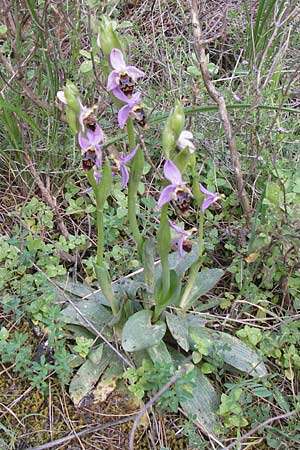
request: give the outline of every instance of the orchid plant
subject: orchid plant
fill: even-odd
[[[163,173],[164,181],[157,199],[156,208],[160,215],[156,244],[142,230],[137,216],[138,190],[144,167],[143,145],[139,140],[140,133],[136,129],[142,125],[135,112],[143,110],[142,94],[137,88],[137,81],[147,76],[141,69],[126,64],[121,40],[112,27],[109,18],[103,17],[98,41],[106,62],[106,88],[118,109],[117,117],[120,130],[126,127],[128,151],[121,147],[117,156],[106,153],[105,135],[96,118],[95,107],[84,106],[75,85],[69,81],[57,97],[65,104],[68,124],[76,134],[82,157],[82,165],[91,186],[83,192],[93,191],[96,203],[97,249],[95,271],[102,295],[102,301],[96,305],[93,315],[98,317],[104,328],[112,328],[121,341],[123,350],[134,354],[145,352],[152,361],[164,360],[176,365],[164,340],[167,327],[175,343],[186,352],[195,350],[201,333],[206,333],[206,339],[211,339],[211,352],[215,347],[215,342],[224,338],[224,333],[216,332],[208,336],[202,324],[191,325],[191,308],[197,306],[201,297],[218,283],[224,272],[220,269],[202,268],[204,251],[204,218],[206,210],[222,198],[218,193],[207,190],[200,182],[196,165],[197,148],[191,131],[185,129],[185,114],[181,104],[178,100],[166,121],[162,134]],[[105,237],[103,208],[114,188],[114,176],[121,174],[121,189],[127,189],[128,209],[128,230],[136,244],[143,277],[132,281],[131,289],[117,289],[112,283],[104,257]],[[249,359],[248,366],[238,360],[234,361],[228,352],[223,358],[237,368],[259,376],[265,374],[265,368],[247,348]],[[182,223],[191,202],[198,213],[197,226],[186,230]],[[71,306],[66,308],[65,317],[69,320],[71,314],[73,322],[82,325],[83,322],[70,313]],[[84,316],[88,305],[77,305]],[[157,256],[159,264],[154,263]],[[175,245],[176,252],[171,252]]]

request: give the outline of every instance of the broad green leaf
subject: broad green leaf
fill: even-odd
[[[192,265],[198,258],[198,247],[199,246],[195,245],[190,253],[184,253],[183,257],[179,259],[178,252],[174,252],[169,255],[169,268],[175,270],[178,275],[179,276],[183,276],[183,275]],[[157,270],[160,272],[161,270],[160,265]]]
[[[194,368],[195,374],[195,385],[192,392],[192,397],[180,402],[183,411],[187,416],[189,418],[195,417],[197,426],[206,433],[212,433],[219,421],[217,413],[220,403],[220,399],[212,384],[206,376],[201,373],[199,369],[196,367]],[[174,350],[170,352],[176,365],[181,365],[184,363],[185,359],[183,355]]]
[[[75,406],[80,406],[84,397],[88,395],[92,389],[96,384],[101,374],[108,365],[108,360],[104,358],[102,360],[103,348],[103,343],[98,348],[92,351],[88,357],[87,361],[82,365],[73,378],[70,384],[69,391],[72,400]]]
[[[92,71],[93,69],[92,61],[90,60],[86,60],[81,64],[79,69],[81,73],[87,73]]]
[[[154,312],[154,319],[156,320],[165,309],[168,305],[172,304],[177,305],[178,303],[181,291],[181,285],[180,278],[174,270],[170,270],[170,287],[166,295],[163,297],[162,280],[160,279],[158,280],[155,289],[155,296],[156,304]]]
[[[169,330],[176,341],[181,348],[186,351],[189,351],[189,334],[188,332],[189,328],[189,324],[187,318],[185,314],[174,314],[166,312],[166,319]]]
[[[87,284],[74,282],[68,277],[64,279],[60,278],[59,280],[55,280],[56,285],[58,285],[60,289],[58,289],[58,293],[60,298],[62,295],[62,291],[68,294],[72,294],[73,296],[81,298],[86,297],[88,301],[95,300],[104,305],[109,306],[109,304],[100,290],[96,290],[92,288]]]
[[[159,343],[163,337],[166,331],[166,327],[165,323],[161,322],[156,322],[153,326],[151,323],[152,311],[148,310],[139,311],[130,317],[125,324],[122,333],[122,345],[125,351],[131,352],[149,348]]]
[[[83,405],[83,404],[104,401],[111,392],[115,389],[117,380],[121,377],[124,369],[116,354],[105,345],[101,344],[97,349],[91,351],[86,361],[77,372],[70,384],[69,393],[76,407]]]
[[[277,207],[280,207],[282,202],[282,192],[279,183],[272,182],[268,182],[266,185],[265,199],[263,200],[263,204],[267,204],[271,203],[273,205]]]
[[[201,296],[205,294],[213,288],[219,281],[223,275],[224,271],[220,269],[207,269],[198,273],[193,287],[192,288],[189,293],[189,295],[184,302],[180,304],[180,307],[185,308],[190,308]]]
[[[112,339],[112,332],[109,325],[113,317],[109,309],[105,308],[98,300],[94,299],[92,300],[82,300],[78,302],[74,302],[78,311],[71,305],[67,306],[61,313],[61,320],[68,324],[80,325],[86,328],[94,335],[96,334],[94,328],[102,334],[104,334],[107,339]],[[88,322],[94,326],[92,328]]]
[[[151,239],[147,239],[143,244],[142,249],[142,259],[144,267],[144,275],[145,281],[149,288],[149,289],[153,290],[154,288],[154,268],[155,270],[154,259],[155,247],[154,243]]]
[[[220,402],[219,397],[209,379],[197,368],[195,368],[195,385],[192,393],[192,397],[181,402],[181,406],[185,414],[189,417],[195,417],[195,422],[203,432],[212,433],[218,422],[217,412]]]
[[[167,348],[166,344],[162,341],[161,341],[156,345],[147,349],[147,352],[151,359],[153,363],[166,364],[173,365],[173,361],[171,356]]]
[[[222,356],[225,363],[239,370],[247,373],[255,377],[263,377],[267,375],[267,370],[259,355],[240,340],[235,337],[223,332],[215,331],[200,326],[195,327],[191,326],[189,330],[191,347],[194,348],[196,342],[200,339],[204,339],[210,342],[209,349],[209,356],[213,359],[215,355],[219,357]]]

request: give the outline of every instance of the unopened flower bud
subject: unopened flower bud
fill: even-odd
[[[71,109],[75,114],[79,114],[80,112],[79,92],[77,88],[72,82],[68,80],[63,90],[65,99],[66,101],[67,107]]]
[[[113,28],[112,20],[107,16],[103,14],[99,28],[99,32],[97,41],[98,45],[102,50],[105,56],[109,56],[113,48],[117,48],[122,50],[122,46],[117,34]]]
[[[176,142],[179,137],[184,127],[185,118],[184,111],[182,104],[177,100],[176,103],[174,110],[171,116],[171,126],[176,138]]]
[[[183,129],[184,125],[185,116],[184,115],[184,110],[180,102],[177,101],[174,108],[171,112],[166,122],[162,135],[162,141],[164,157],[167,159],[171,159],[173,156],[172,154],[176,146],[177,141]]]

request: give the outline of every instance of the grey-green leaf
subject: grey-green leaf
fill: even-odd
[[[100,290],[96,290],[92,288],[88,285],[83,283],[74,283],[71,279],[66,277],[65,279],[55,280],[55,283],[58,285],[60,289],[57,289],[59,297],[63,300],[66,300],[62,293],[66,292],[67,295],[72,294],[73,296],[81,298],[86,297],[89,301],[95,299],[99,301],[103,305],[109,306],[109,304]]]
[[[110,339],[112,337],[112,333],[109,324],[113,317],[109,309],[103,306],[96,298],[92,300],[82,300],[79,302],[74,302],[76,309],[71,305],[67,306],[61,313],[61,318],[65,323],[69,324],[80,325],[88,329],[91,333],[96,334],[95,329],[100,333],[104,333],[106,338]]]
[[[190,343],[193,348],[195,344],[195,338],[204,338],[212,342],[209,351],[210,356],[213,358],[215,353],[224,358],[224,362],[237,369],[247,373],[252,376],[257,377],[263,377],[267,375],[267,370],[259,355],[240,340],[237,338],[226,333],[217,331],[210,330],[204,327],[190,327]]]
[[[173,361],[171,356],[166,345],[163,341],[161,341],[156,345],[147,349],[147,352],[151,359],[154,364],[168,364],[169,366],[173,366]]]
[[[196,417],[196,423],[203,432],[212,434],[214,429],[219,421],[217,414],[220,402],[219,396],[208,378],[196,367],[193,369],[195,372],[195,385],[192,392],[192,397],[180,402],[182,408],[188,418]],[[174,363],[181,366],[186,360],[182,354],[174,350],[170,350]]]
[[[219,397],[214,388],[207,377],[201,373],[198,368],[194,368],[195,372],[195,385],[192,392],[192,397],[181,402],[182,409],[189,418],[195,417],[196,423],[203,432],[212,433],[218,422],[217,411],[219,407]]]
[[[69,391],[71,398],[75,405],[75,406],[79,406],[83,399],[90,392],[97,382],[101,374],[104,370],[108,364],[108,359],[102,359],[103,349],[103,343],[99,347],[91,352],[86,361],[80,368],[75,375],[72,380],[70,384]]]
[[[85,363],[82,365],[73,378],[70,384],[69,391],[75,406],[79,406],[86,402],[101,401],[105,400],[106,396],[115,388],[117,379],[121,377],[124,370],[122,363],[114,353],[114,352],[105,345],[101,344],[98,348],[91,351]],[[100,378],[102,379],[98,382]]]
[[[184,302],[181,302],[180,306],[183,308],[190,308],[201,296],[205,294],[213,288],[220,280],[224,273],[223,269],[207,269],[198,273],[194,284],[189,293],[188,297],[185,298]]]
[[[163,337],[166,331],[166,327],[165,323],[161,322],[157,322],[152,325],[151,322],[152,315],[152,311],[148,310],[142,310],[132,315],[127,321],[124,326],[122,333],[122,345],[125,351],[131,352],[149,348],[159,343]]]
[[[185,351],[189,351],[189,334],[188,332],[189,328],[189,324],[186,315],[184,314],[179,315],[166,312],[166,319],[168,327],[172,335],[177,342],[180,347]]]

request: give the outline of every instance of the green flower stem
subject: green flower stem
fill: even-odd
[[[96,201],[96,213],[97,235],[97,253],[96,257],[95,270],[98,282],[103,294],[108,301],[111,307],[113,315],[117,316],[119,308],[117,300],[114,295],[109,274],[104,264],[104,260],[103,256],[104,252],[104,223],[103,206],[105,201],[106,195],[109,191],[109,179],[108,181],[107,192],[104,192],[103,185],[97,184],[94,178],[93,169],[91,169],[87,174],[88,179],[95,193]],[[110,167],[106,164],[103,172],[108,172],[107,168]],[[106,176],[104,173],[104,179]]]
[[[96,264],[100,266],[103,262],[104,244],[104,229],[103,210],[100,206],[100,200],[99,196],[100,192],[99,185],[95,181],[93,173],[93,169],[87,173],[88,179],[95,193],[96,201],[96,213],[97,235],[97,253]]]
[[[203,259],[204,241],[204,213],[201,208],[202,204],[204,200],[204,197],[199,188],[198,178],[194,172],[193,181],[193,190],[195,198],[198,204],[199,210],[199,218],[198,241],[198,257],[191,267],[189,274],[187,283],[180,301],[180,307],[184,309],[189,299],[191,291],[192,290],[198,273],[201,267]]]
[[[204,211],[203,213],[201,209],[200,211],[199,216],[199,222],[198,241],[198,258],[202,258],[204,245],[203,246],[204,242]]]
[[[133,124],[133,120],[129,117],[127,121],[126,128],[127,126],[127,132],[129,145],[129,149],[131,152],[134,148],[136,144],[136,138]]]
[[[168,206],[167,204],[162,207],[160,221],[160,225],[157,238],[158,240],[158,250],[160,257],[161,261],[162,273],[162,278],[163,296],[166,296],[169,290],[170,286],[170,278],[169,263],[168,258],[171,245],[170,229],[168,221]]]
[[[132,162],[131,166],[131,170],[128,187],[128,219],[130,228],[134,239],[137,245],[140,259],[141,259],[143,239],[142,235],[139,230],[136,213],[137,194],[139,185],[143,171],[144,166],[143,151],[139,148]],[[132,119],[128,117],[127,124],[127,130],[129,146],[129,150],[132,151],[136,144],[136,138]]]

